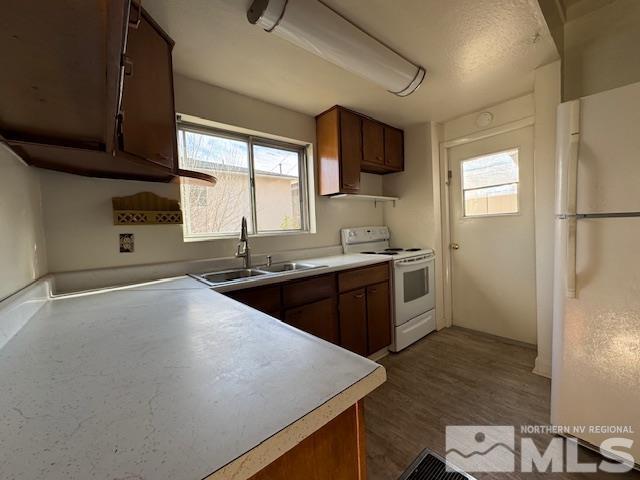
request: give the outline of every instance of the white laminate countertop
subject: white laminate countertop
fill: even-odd
[[[118,479],[159,480],[244,479],[255,473],[385,381],[384,368],[371,361],[288,326],[264,314],[236,302],[185,276],[142,285],[52,298],[0,350],[0,478],[32,480]],[[338,268],[338,259],[330,263]]]

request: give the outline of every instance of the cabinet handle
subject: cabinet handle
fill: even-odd
[[[376,156],[376,159],[380,161],[384,160],[383,159],[383,157],[381,156]]]
[[[354,187],[355,189],[356,185],[357,184],[351,183],[345,183],[344,185],[347,187]]]
[[[132,1],[131,3],[129,19],[129,26],[137,30],[141,22],[142,12],[142,0]],[[131,11],[135,8],[138,13],[132,21]],[[135,6],[137,2],[137,9]]]
[[[378,291],[377,288],[374,288],[370,289],[370,292],[375,294]]]
[[[363,298],[364,298],[365,294],[363,293],[359,294],[354,294],[353,297],[354,298],[358,299]]]

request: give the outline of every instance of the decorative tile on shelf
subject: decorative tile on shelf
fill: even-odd
[[[151,192],[142,192],[129,196],[112,198],[114,225],[142,225],[165,224],[183,224],[182,212],[178,201],[172,199],[161,197]]]

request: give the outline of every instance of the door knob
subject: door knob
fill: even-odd
[[[459,244],[455,243],[451,243],[450,246],[450,248],[454,250],[458,250],[460,248]]]

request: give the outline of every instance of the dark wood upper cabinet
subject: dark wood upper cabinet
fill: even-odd
[[[340,140],[341,146],[340,150],[341,158],[341,192],[357,193],[360,188],[360,168],[362,160],[362,120],[358,115],[346,110],[340,110]]]
[[[402,171],[404,168],[404,146],[403,131],[389,126],[384,126],[385,164],[391,171]]]
[[[363,119],[362,127],[363,147],[363,153],[362,166],[363,170],[369,165],[376,167],[384,166],[385,162],[384,151],[384,126],[378,122],[368,119]]]
[[[358,193],[360,186],[360,167],[362,156],[361,118],[351,112],[338,107],[334,107],[316,118],[316,131],[318,155],[319,190],[321,195],[329,195],[341,193]]]
[[[118,134],[118,148],[123,151],[150,161],[172,170],[178,169],[178,160],[172,65],[172,51],[174,43],[143,9],[139,21],[129,31],[125,57],[125,72],[123,85],[120,126]]]
[[[5,95],[0,96],[0,133],[15,152],[31,165],[87,176],[169,182],[181,176],[189,176],[212,183],[213,177],[196,172],[186,172],[178,169],[171,61],[171,41],[135,1],[125,0],[48,1],[38,0],[34,2],[12,2],[12,7],[4,10],[0,46],[2,57],[10,67],[2,70],[0,80]],[[70,19],[78,20],[70,27]]]
[[[390,305],[389,284],[387,281],[366,287],[367,315],[367,327],[368,337],[367,354],[370,355],[388,346],[391,342],[391,324]]]
[[[339,299],[340,325],[340,346],[363,356],[367,356],[367,306],[366,293],[365,289],[359,289],[349,292],[340,294]]]
[[[318,158],[319,191],[321,195],[356,194],[360,192],[360,172],[383,174],[402,171],[404,162],[403,155],[403,132],[358,113],[339,106],[335,106],[316,117],[316,134]]]

